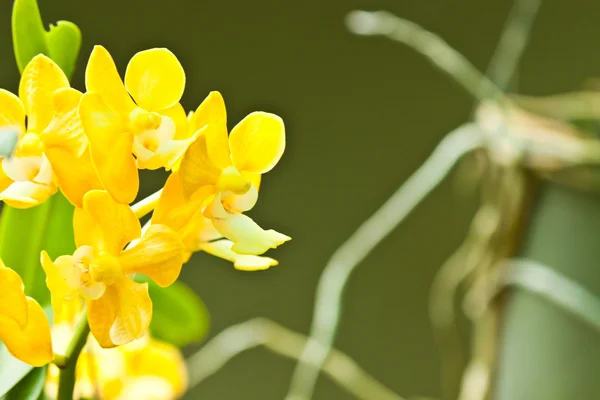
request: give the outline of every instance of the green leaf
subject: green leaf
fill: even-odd
[[[71,255],[76,249],[74,237],[73,222],[74,206],[65,198],[63,194],[59,192],[49,200],[51,204],[50,215],[45,231],[45,237],[41,248],[45,250],[53,260],[62,255]]]
[[[47,38],[50,56],[51,59],[55,61],[69,78],[72,76],[78,59],[82,39],[80,29],[74,23],[67,21],[58,21],[56,26],[51,25],[50,30],[47,34]]]
[[[149,291],[153,304],[153,315],[150,327],[151,336],[172,344],[178,347],[182,347],[188,344],[202,340],[208,332],[209,324],[209,314],[201,299],[184,283],[178,281],[166,288],[161,288],[149,279],[138,275],[136,281],[149,283]]]
[[[45,285],[45,277],[40,262],[40,254],[46,233],[51,208],[52,198],[41,205],[28,209],[18,209],[10,207],[5,204],[0,215],[0,257],[7,266],[15,270],[21,277],[24,283],[26,294],[34,298],[43,306],[49,303],[49,293]]]
[[[19,69],[21,73],[32,58],[41,53],[49,56],[49,48],[47,42],[46,32],[44,28],[37,2],[36,0],[15,0],[13,8],[12,19],[12,28],[13,42],[16,60]]]
[[[48,56],[62,68],[67,77],[71,77],[75,67],[81,45],[81,33],[79,29],[74,23],[66,21],[58,21],[56,26],[51,25],[49,31],[45,30],[38,5],[36,0],[15,0],[13,8],[12,21],[12,29],[14,49],[18,68],[22,72],[31,59],[40,53]]]
[[[42,367],[33,368],[26,376],[3,397],[2,400],[38,400],[43,391],[46,379],[47,371],[47,366]]]
[[[17,359],[10,354],[2,342],[0,345],[0,398],[5,395],[23,379],[33,368],[33,367]]]

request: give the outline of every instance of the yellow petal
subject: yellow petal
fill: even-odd
[[[168,178],[153,214],[152,219],[152,224],[162,224],[168,226],[177,233],[187,250],[192,251],[198,250],[199,244],[209,240],[217,239],[221,236],[214,228],[209,220],[202,215],[202,210],[209,196],[213,194],[213,187],[209,186],[202,187],[195,192],[188,198],[185,197],[181,183],[179,173],[172,173]]]
[[[54,114],[51,121],[44,131],[40,134],[40,138],[44,144],[46,148],[57,147],[65,148],[77,156],[83,154],[86,149],[88,144],[88,140],[84,132],[78,113],[78,107],[83,93],[71,88],[64,88],[56,91],[53,96],[54,108]]]
[[[83,201],[83,197],[88,191],[95,190],[102,190],[103,186],[99,179],[93,166],[90,154],[86,151],[82,155],[78,157],[68,150],[61,147],[52,147],[46,149],[46,155],[52,165],[60,189],[67,199],[76,207],[82,207]]]
[[[252,184],[250,188],[245,194],[239,195],[232,195],[222,196],[222,201],[226,208],[229,212],[241,213],[252,209],[257,202],[258,198],[258,189]]]
[[[219,196],[218,196],[205,211],[205,215],[211,219],[216,229],[226,238],[235,243],[231,249],[235,252],[241,254],[254,255],[258,255],[262,254],[271,248],[275,248],[287,241],[291,240],[291,238],[274,230],[264,230],[249,217],[243,214],[229,213],[224,209]]]
[[[77,269],[75,265],[75,261],[73,256],[63,256],[59,257],[53,262],[45,251],[42,251],[40,261],[46,275],[46,285],[50,291],[52,306],[55,316],[55,321],[61,318],[67,310],[64,309],[66,304],[74,298],[78,298],[79,278]]]
[[[131,385],[136,387],[124,388],[125,392],[132,393],[136,393],[140,390],[143,391],[138,393],[152,394],[156,396],[158,393],[147,392],[154,385],[150,382],[157,381],[166,383],[168,388],[165,392],[169,394],[167,397],[155,397],[161,399],[176,398],[183,394],[187,385],[187,373],[186,366],[181,353],[177,348],[167,343],[149,338],[146,340],[141,340],[119,348],[124,353],[127,366],[127,370],[130,378],[125,386]],[[136,398],[145,399],[150,397],[144,396],[126,396],[124,392],[121,392],[121,398],[126,399]],[[145,378],[144,382],[150,383],[149,387],[140,384],[136,378]],[[143,341],[141,345],[137,344]]]
[[[153,224],[135,246],[122,252],[119,258],[123,273],[127,275],[137,273],[145,275],[155,281],[159,286],[164,287],[171,285],[178,277],[182,268],[184,247],[173,230],[166,226]]]
[[[178,140],[190,138],[193,133],[189,128],[189,123],[185,111],[183,107],[180,103],[176,103],[175,105],[166,109],[160,111],[161,116],[169,117],[174,123],[176,128],[176,132],[174,138]]]
[[[12,319],[22,328],[27,324],[27,303],[25,297],[23,283],[21,277],[13,270],[4,266],[4,265],[0,259],[0,316],[7,318]]]
[[[217,257],[233,262],[236,269],[246,271],[254,271],[265,270],[273,266],[278,265],[278,261],[268,257],[238,254],[232,250],[233,242],[226,240],[219,240],[203,244],[201,249],[206,252]]]
[[[211,160],[208,153],[206,138],[202,133],[188,148],[181,161],[179,168],[179,172],[184,192],[186,196],[190,196],[195,191],[202,186],[211,185],[216,185],[218,181],[221,171]]]
[[[29,208],[41,204],[57,191],[56,186],[52,185],[41,184],[29,181],[24,181],[22,182],[14,182],[7,187],[4,191],[0,192],[0,200],[13,207],[18,208]]]
[[[190,122],[190,131],[195,132],[201,130],[206,138],[207,151],[212,162],[216,166],[221,169],[231,165],[231,160],[228,141],[226,108],[223,97],[219,92],[213,90],[200,105],[196,111],[192,116]]]
[[[28,319],[25,327],[21,328],[15,320],[0,315],[0,340],[2,340],[11,354],[17,358],[33,366],[41,366],[50,362],[53,356],[50,330],[50,326],[42,308],[36,301],[29,297],[26,298]]]
[[[34,57],[25,68],[22,74],[19,87],[19,96],[25,108],[28,119],[27,118],[28,131],[39,133],[48,125],[52,118],[53,112],[53,102],[52,97],[54,92],[59,89],[69,87],[69,81],[58,65],[49,58],[41,54]]]
[[[127,115],[136,107],[126,90],[120,77],[115,64],[109,52],[103,46],[95,46],[91,54],[86,70],[85,78],[87,91],[95,93],[101,96],[103,100],[112,111],[125,115]]]
[[[87,93],[82,96],[79,108],[79,114],[86,134],[90,141],[90,150],[93,162],[101,182],[114,199],[120,203],[125,204],[131,203],[135,198],[139,189],[139,178],[135,159],[132,154],[133,135],[126,132],[125,119],[120,115],[110,110],[101,97],[95,94]]]
[[[4,128],[9,127],[14,128],[21,137],[25,130],[25,109],[20,99],[12,93],[3,89],[0,89],[0,127]]]
[[[141,227],[139,222],[135,215],[129,206],[116,203],[106,191],[93,190],[87,193],[83,199],[83,209],[97,225],[102,233],[103,245],[99,250],[103,250],[113,255],[118,255],[125,245],[131,241],[141,236]],[[83,238],[78,241],[87,242],[84,237],[91,233],[95,236],[97,232],[76,232],[76,239]],[[84,225],[75,224],[75,229],[81,229]],[[97,239],[91,236],[90,240],[92,243]]]
[[[128,343],[143,336],[149,325],[152,315],[152,304],[148,292],[148,283],[138,284],[127,278],[123,278],[118,282],[107,287],[103,296],[96,300],[91,300],[87,302],[89,324],[92,333],[102,348],[108,348]]]
[[[262,112],[252,112],[233,128],[229,137],[229,146],[233,163],[238,170],[242,172],[249,172],[259,174],[265,173],[272,169],[280,159],[285,149],[285,131],[284,124],[281,118],[274,114]]]
[[[137,157],[137,167],[140,169],[144,169],[155,170],[164,167],[167,171],[173,168],[183,156],[189,146],[190,142],[189,140],[168,140],[162,143],[154,152],[144,148],[140,140],[139,136],[136,136],[133,144],[135,153]]]
[[[183,68],[174,54],[166,48],[156,48],[139,52],[133,56],[128,65],[125,76],[125,84],[128,91],[140,107],[149,111],[157,111],[169,108],[178,103],[183,94],[186,80]]]
[[[103,233],[100,227],[89,213],[88,213],[82,208],[76,208],[74,211],[73,220],[73,224],[75,243],[78,248],[84,246],[89,246],[95,249],[102,249],[104,246],[104,242]]]

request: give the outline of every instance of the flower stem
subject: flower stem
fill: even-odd
[[[142,218],[148,214],[153,211],[157,204],[159,199],[162,192],[162,189],[158,191],[143,199],[137,203],[131,206],[131,207],[135,214],[138,219]]]
[[[61,365],[56,364],[61,368],[59,376],[59,383],[57,400],[72,400],[74,391],[76,367],[79,356],[87,340],[90,330],[87,318],[87,312],[84,312],[76,327],[74,335],[67,348],[65,356],[61,358]]]

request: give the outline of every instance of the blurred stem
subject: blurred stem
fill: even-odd
[[[159,200],[162,193],[162,189],[158,191],[141,200],[137,203],[131,206],[131,208],[139,220],[154,210]]]
[[[336,335],[340,316],[344,288],[354,270],[381,241],[446,177],[462,156],[483,145],[482,136],[475,124],[465,124],[447,135],[424,163],[371,217],[364,222],[350,238],[337,249],[325,267],[318,284],[312,324],[310,334],[311,339],[304,348],[293,375],[287,400],[307,400],[311,398],[321,368],[326,360]]]
[[[60,368],[57,400],[72,400],[74,391],[76,376],[76,368],[78,359],[81,352],[86,343],[90,330],[87,317],[87,312],[84,312],[76,327],[74,334],[67,348],[66,354],[62,357],[57,357],[55,364]]]
[[[235,356],[243,351],[262,345],[271,351],[278,354],[295,359],[299,358],[307,341],[306,337],[290,330],[267,319],[257,318],[227,328],[210,341],[197,352],[189,358],[187,362],[189,370],[189,388],[194,387],[216,372]],[[322,367],[325,373],[350,393],[360,400],[402,400],[404,399],[380,383],[364,371],[349,357],[336,349],[332,349],[326,361]]]
[[[382,35],[399,42],[406,44],[425,57],[438,68],[448,74],[472,95],[480,101],[493,99],[498,100],[505,98],[502,90],[482,73],[459,52],[454,49],[440,37],[424,29],[416,23],[400,18],[386,11],[369,12],[356,10],[347,15],[347,25],[349,30],[358,35],[370,36],[375,35]]]
[[[541,4],[541,0],[515,0],[502,32],[500,39],[488,67],[485,75],[501,89],[506,89],[514,78],[522,55],[529,41],[531,28],[536,17]]]

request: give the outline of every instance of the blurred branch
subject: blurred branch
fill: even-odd
[[[243,351],[248,350],[261,345],[278,354],[295,359],[299,358],[307,341],[306,337],[290,330],[270,320],[262,318],[257,318],[229,327],[220,333],[187,360],[190,377],[189,388],[194,387],[216,372],[235,356]],[[402,400],[404,399],[380,383],[360,368],[350,357],[338,350],[332,349],[326,361],[322,367],[325,373],[355,397],[362,400]]]
[[[502,90],[493,82],[484,75],[460,53],[454,49],[440,37],[424,29],[416,23],[400,18],[386,11],[369,12],[356,10],[349,13],[347,17],[347,25],[350,31],[358,35],[370,36],[375,35],[382,35],[399,42],[406,44],[424,56],[437,67],[448,74],[466,90],[480,101],[494,99],[498,100],[504,97]]]
[[[600,119],[600,92],[596,91],[580,91],[539,97],[535,96],[511,95],[510,98],[518,105],[529,111],[555,119],[564,121],[573,120]]]
[[[541,0],[515,0],[512,8],[508,17],[500,38],[485,75],[501,89],[506,89],[515,73],[524,50],[529,41],[530,31],[538,11],[541,4]]]
[[[476,318],[485,312],[488,306],[496,296],[506,289],[508,285],[521,287],[551,302],[597,331],[600,331],[600,301],[597,296],[575,281],[536,261],[524,259],[509,259],[502,262],[488,274],[481,277],[467,294],[464,301],[465,312],[471,317]],[[490,292],[490,287],[495,289]]]
[[[445,178],[462,156],[483,145],[483,137],[475,124],[465,124],[448,134],[419,169],[368,219],[356,231],[333,255],[325,267],[318,284],[313,318],[310,335],[313,340],[307,343],[294,373],[287,400],[307,400],[311,398],[320,369],[326,360],[337,331],[342,304],[343,291],[352,272],[381,241]]]

